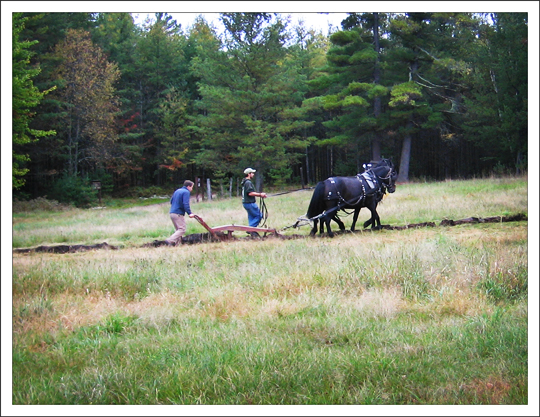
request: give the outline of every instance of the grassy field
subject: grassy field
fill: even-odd
[[[528,404],[528,225],[527,221],[337,234],[335,238],[308,238],[310,227],[287,228],[306,212],[312,191],[308,190],[267,198],[269,227],[306,238],[253,240],[236,231],[239,241],[142,249],[143,244],[168,237],[173,231],[168,214],[169,202],[117,209],[20,212],[13,214],[13,249],[42,245],[107,243],[121,248],[67,254],[13,253],[12,292],[12,404],[235,405],[405,405],[451,405]],[[396,226],[453,219],[528,214],[527,177],[403,184],[378,207],[382,223]],[[247,223],[247,217],[238,198],[194,203],[191,208],[211,226]],[[187,219],[187,234],[206,232],[194,219]],[[370,216],[365,209],[361,213],[358,228]],[[353,217],[342,218],[348,227]]]

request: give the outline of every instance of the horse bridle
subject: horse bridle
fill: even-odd
[[[386,176],[382,177],[373,172],[375,176],[379,179],[381,184],[380,191],[382,195],[386,194],[387,190],[388,187],[389,189],[390,183],[392,181],[386,181],[391,179],[394,173],[395,172],[393,167],[392,166],[388,166],[389,170]]]
[[[376,174],[374,175],[378,176],[376,177],[382,180],[387,180],[391,178],[394,171],[393,167],[390,166],[387,175],[385,177],[381,177]]]

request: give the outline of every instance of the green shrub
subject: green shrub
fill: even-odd
[[[92,189],[88,179],[84,179],[74,176],[70,176],[67,174],[63,174],[53,185],[49,193],[50,197],[62,203],[72,204],[80,208],[86,208],[91,206],[97,199],[96,191]]]

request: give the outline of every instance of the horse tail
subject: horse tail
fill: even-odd
[[[308,220],[324,212],[325,208],[324,200],[325,196],[325,183],[322,181],[317,184],[314,191],[308,208],[307,214]]]

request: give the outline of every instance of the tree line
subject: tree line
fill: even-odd
[[[438,180],[527,170],[527,13],[349,13],[340,28],[324,33],[301,24],[291,25],[287,16],[274,13],[221,13],[222,34],[200,15],[191,27],[183,28],[168,13],[156,13],[153,19],[137,26],[129,13],[13,13],[13,187],[16,198],[28,198],[47,195],[78,202],[93,179],[102,181],[103,191],[122,195],[135,187],[162,187],[173,189],[186,178],[212,178],[218,181],[240,176],[247,165],[258,170],[257,186],[313,183],[333,175],[353,175],[361,171],[363,163],[383,157],[392,158],[399,171],[399,183],[414,178]]]

